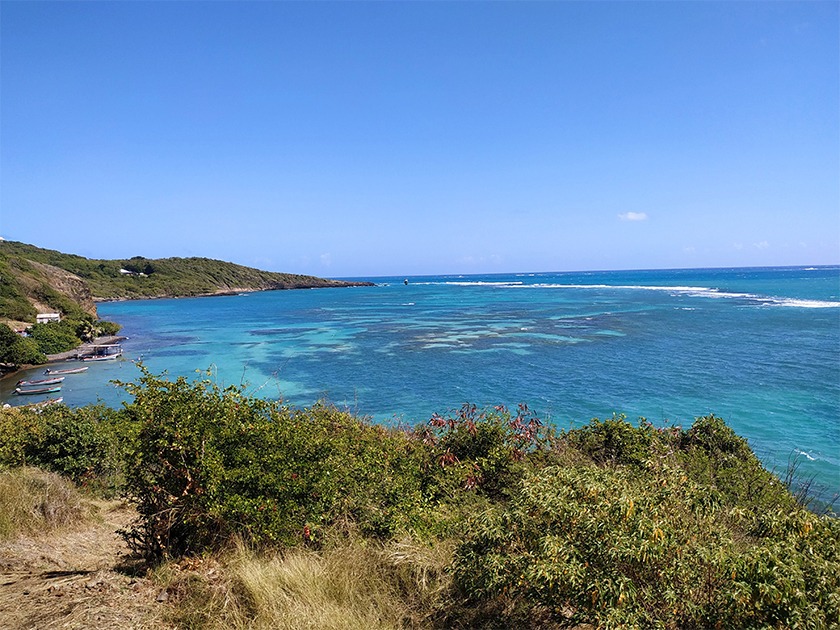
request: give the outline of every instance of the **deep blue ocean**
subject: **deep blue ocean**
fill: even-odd
[[[415,277],[371,278],[376,287],[264,292],[235,296],[100,303],[99,316],[123,324],[125,358],[142,361],[152,372],[197,377],[208,370],[219,385],[243,384],[253,394],[304,406],[322,399],[379,421],[421,422],[470,402],[481,407],[525,402],[546,421],[564,429],[619,412],[634,421],[643,416],[655,423],[690,425],[695,417],[715,413],[746,438],[767,467],[783,476],[791,456],[801,459],[800,474],[815,477],[823,498],[840,491],[840,267],[630,271]],[[67,405],[80,405],[100,401],[116,407],[126,396],[110,379],[133,380],[140,374],[131,361],[93,364],[87,374],[68,376],[62,394]],[[7,399],[12,383],[5,379],[0,394]]]

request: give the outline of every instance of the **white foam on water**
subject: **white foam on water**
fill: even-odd
[[[772,305],[788,307],[803,308],[840,308],[840,302],[834,301],[811,300],[787,298],[771,298],[769,303]]]
[[[686,295],[690,297],[700,297],[718,299],[742,299],[755,301],[765,305],[802,308],[840,308],[840,302],[834,301],[771,297],[748,293],[725,291],[715,288],[695,286],[645,285],[574,284],[542,283],[525,283],[521,281],[446,281],[444,282],[419,282],[414,284],[426,285],[479,286],[524,289],[531,289],[636,290],[667,292],[673,295]]]
[[[812,456],[810,453],[798,449],[794,449],[797,454],[805,456],[808,460],[812,461],[816,461],[820,458]]]
[[[686,295],[690,297],[700,297],[718,299],[742,299],[755,301],[765,305],[802,308],[840,308],[840,301],[816,300],[772,297],[749,293],[725,291],[716,288],[687,286],[631,285],[581,284],[563,284],[543,283],[531,284],[511,283],[507,286],[514,288],[574,289],[640,290],[657,291]]]
[[[515,284],[507,285],[513,288],[569,289],[630,290],[639,290],[667,292],[673,295],[682,294],[694,297],[731,298],[761,299],[760,296],[746,293],[725,292],[715,288],[690,286],[630,285],[584,284],[535,283],[535,284]]]
[[[498,286],[502,287],[515,286],[522,286],[525,284],[521,281],[448,281],[441,284],[456,286]],[[433,285],[438,283],[429,283]]]

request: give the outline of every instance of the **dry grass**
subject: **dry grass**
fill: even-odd
[[[68,525],[81,523],[89,519],[95,510],[90,502],[86,501],[71,482],[55,474],[32,468],[22,468],[0,473],[0,540],[6,539],[25,534],[49,532]]]
[[[130,560],[127,547],[117,532],[136,517],[136,512],[120,501],[87,500],[71,483],[58,476],[35,469],[19,469],[0,473],[0,587],[0,628],[12,630],[65,628],[84,629],[116,628],[159,629],[169,627],[162,621],[168,605],[156,601],[161,587],[154,581],[126,570]]]
[[[451,559],[451,546],[438,544],[434,548],[408,541],[374,544],[354,540],[324,552],[293,550],[281,555],[260,556],[240,545],[221,560],[221,564],[205,560],[201,565],[169,574],[170,591],[177,594],[178,625],[192,628],[365,630],[426,627],[449,588],[449,577],[445,570]]]

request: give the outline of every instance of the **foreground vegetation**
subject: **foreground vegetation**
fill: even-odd
[[[89,518],[91,514],[90,506],[73,483],[66,478],[54,473],[27,467],[20,467],[0,472],[0,540],[10,539],[21,535],[48,532]]]
[[[416,428],[377,426],[324,404],[301,410],[250,397],[238,388],[219,389],[209,382],[167,381],[145,372],[136,383],[125,384],[135,399],[120,410],[98,407],[0,411],[0,467],[39,466],[100,494],[127,497],[137,506],[138,520],[124,533],[132,548],[149,560],[175,597],[174,621],[185,627],[299,628],[498,627],[571,627],[583,623],[612,628],[832,628],[840,622],[840,520],[803,509],[787,486],[763,469],[746,443],[716,417],[699,418],[690,429],[634,426],[617,416],[560,434],[547,428],[525,407],[484,411],[468,406]]]

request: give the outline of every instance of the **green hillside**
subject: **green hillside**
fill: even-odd
[[[98,321],[95,302],[105,300],[198,296],[262,290],[357,286],[371,283],[351,283],[302,275],[267,272],[226,262],[202,258],[170,258],[153,260],[140,257],[122,260],[95,260],[16,242],[0,241],[0,372],[16,369],[19,365],[44,363],[48,355],[65,352],[99,336],[116,334],[120,327],[115,323]],[[55,313],[61,314],[61,322],[35,324],[37,313]],[[11,329],[18,331],[27,329],[28,337],[17,336]]]
[[[368,283],[351,283],[303,275],[268,272],[207,258],[180,258],[148,259],[141,257],[118,260],[96,260],[16,242],[0,241],[0,317],[33,322],[37,302],[68,315],[75,310],[91,313],[90,305],[69,303],[75,301],[84,302],[83,289],[78,289],[68,303],[68,294],[56,282],[61,270],[81,279],[89,292],[89,298],[95,301],[121,299],[198,296],[242,291],[350,286]]]

